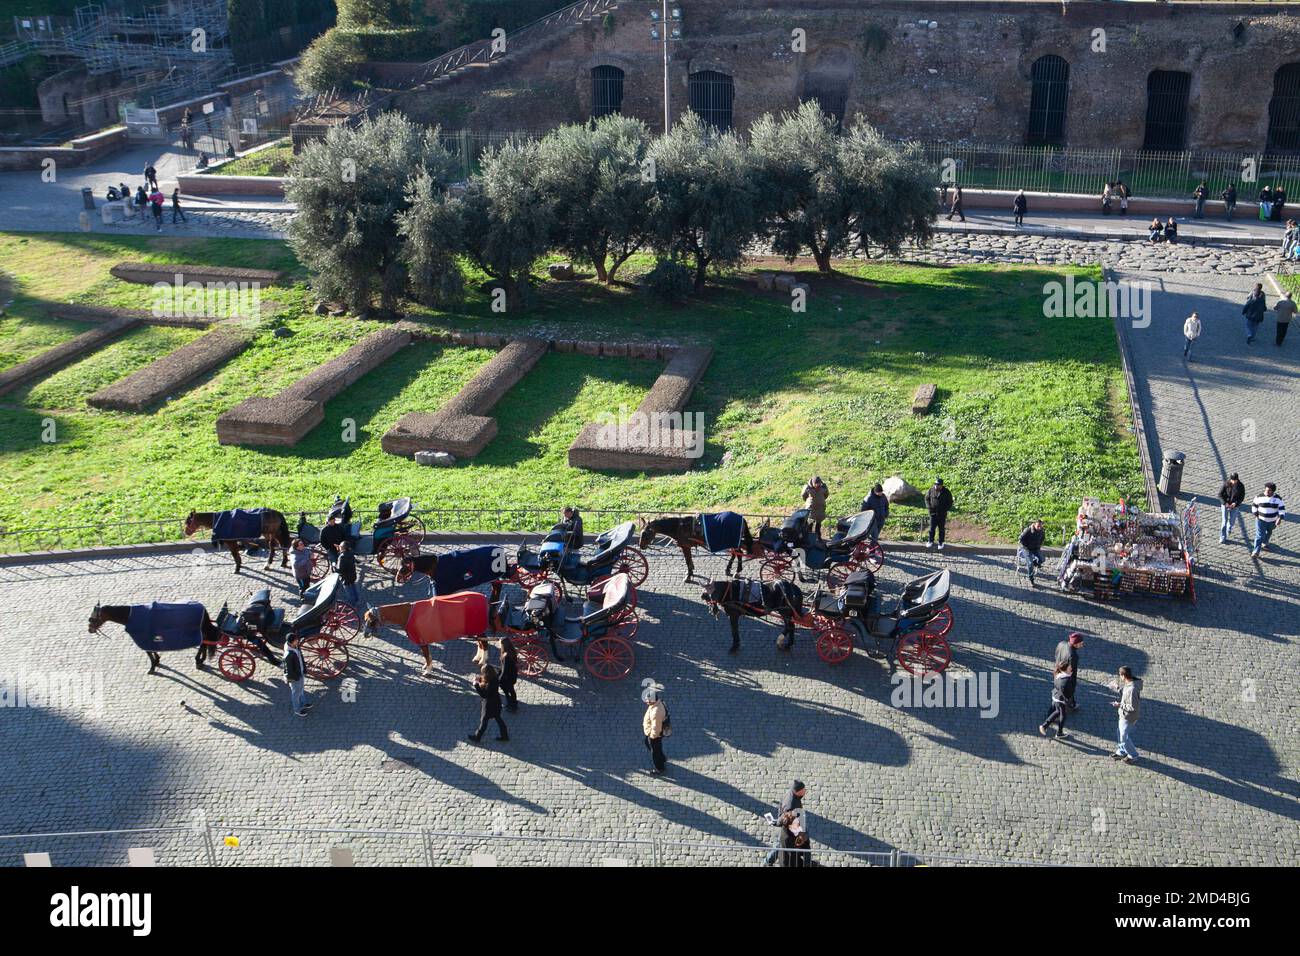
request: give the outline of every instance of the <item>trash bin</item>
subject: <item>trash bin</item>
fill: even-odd
[[[1178,452],[1172,452],[1164,456],[1162,470],[1158,488],[1161,494],[1171,497],[1176,497],[1180,493],[1182,475],[1186,457],[1184,453]]]
[[[84,210],[91,211],[96,209],[92,187],[83,187],[81,190]]]

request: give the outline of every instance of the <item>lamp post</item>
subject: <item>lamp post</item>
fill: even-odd
[[[682,11],[680,5],[669,6],[668,0],[662,0],[662,11],[652,10],[650,16],[652,23],[651,38],[662,41],[663,84],[664,134],[668,134],[671,124],[669,65],[669,40],[680,40],[682,36]]]

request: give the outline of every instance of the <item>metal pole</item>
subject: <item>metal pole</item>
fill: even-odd
[[[663,49],[663,89],[664,111],[664,136],[670,132],[670,94],[669,71],[669,52],[668,48],[669,38],[668,11],[667,0],[663,0],[662,7],[662,18],[661,25]]]

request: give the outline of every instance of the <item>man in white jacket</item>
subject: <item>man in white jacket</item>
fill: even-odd
[[[1185,360],[1190,361],[1190,351],[1194,341],[1200,336],[1202,329],[1201,322],[1196,312],[1192,312],[1191,314],[1185,321],[1183,329],[1185,339],[1184,356]]]
[[[1142,681],[1134,676],[1132,670],[1127,666],[1121,666],[1118,672],[1119,679],[1108,686],[1121,694],[1120,699],[1112,702],[1112,706],[1117,708],[1118,720],[1118,749],[1110,756],[1114,760],[1132,764],[1136,762],[1138,754],[1131,735],[1131,727],[1138,720]]]

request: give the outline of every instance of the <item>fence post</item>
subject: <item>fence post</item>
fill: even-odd
[[[203,808],[196,808],[193,815],[193,827],[196,832],[201,833],[204,839],[204,847],[208,866],[216,866],[215,848],[211,831],[206,812]]]
[[[889,860],[889,865],[891,868],[900,866],[900,856],[899,851],[895,848],[890,851]]]
[[[429,867],[435,867],[435,863],[432,844],[432,838],[428,831],[422,830],[423,841],[425,850],[426,862]]]

